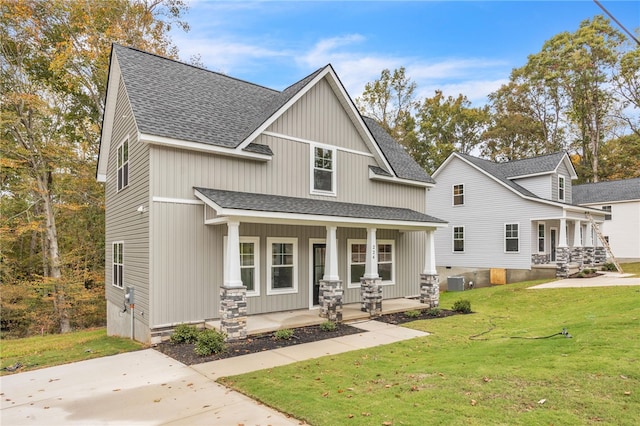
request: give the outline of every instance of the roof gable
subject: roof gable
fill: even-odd
[[[574,203],[579,204],[585,204],[609,202],[624,201],[640,200],[640,177],[631,179],[599,182],[572,186],[572,194]]]

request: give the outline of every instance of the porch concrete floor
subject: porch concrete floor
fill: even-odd
[[[312,309],[304,309],[252,315],[247,317],[247,333],[251,335],[269,332],[281,329],[292,328],[321,324],[327,319],[319,317],[319,308]],[[382,314],[400,312],[410,310],[425,309],[426,305],[420,303],[419,299],[401,298],[396,299],[386,299],[382,301]],[[368,320],[370,315],[360,310],[361,303],[343,304],[343,322],[346,323],[364,320]],[[220,320],[206,321],[206,327],[211,328],[220,329]]]

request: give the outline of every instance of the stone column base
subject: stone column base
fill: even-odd
[[[569,273],[569,269],[568,265],[570,256],[570,249],[567,247],[557,247],[556,252],[556,277],[563,278],[568,277]]]
[[[323,318],[327,318],[328,321],[341,322],[343,313],[342,312],[343,305],[342,300],[344,291],[342,285],[342,281],[330,281],[320,280],[319,303],[320,311],[319,315]]]
[[[220,316],[221,332],[226,334],[225,341],[232,341],[245,339],[247,335],[247,318],[246,287],[233,287],[221,286],[220,295]]]
[[[429,308],[434,308],[439,307],[439,276],[430,274],[420,274],[420,303],[427,304]]]
[[[365,278],[361,278],[361,311],[369,313],[370,317],[376,317],[382,315],[382,280],[379,278],[371,279]]]
[[[596,247],[594,251],[594,260],[596,264],[602,264],[606,263],[606,249],[603,247]]]
[[[594,247],[587,247],[585,248],[584,249],[584,255],[583,262],[585,266],[590,266],[590,267],[594,265],[595,257],[595,251]]]
[[[570,249],[570,261],[577,264],[580,269],[582,269],[583,263],[583,248],[581,247],[574,247]]]

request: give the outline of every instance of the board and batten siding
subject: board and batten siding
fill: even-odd
[[[537,226],[537,222],[532,222],[531,218],[557,216],[561,211],[556,207],[525,200],[486,175],[457,158],[453,158],[446,168],[440,171],[436,179],[438,183],[429,193],[429,213],[448,221],[450,226],[435,231],[436,255],[437,266],[451,266],[489,268],[530,269],[533,232],[531,228]],[[519,253],[505,253],[505,226],[509,223],[519,223]],[[464,253],[453,252],[453,227],[464,226]],[[464,183],[464,206],[452,206],[452,186]]]
[[[148,335],[149,296],[149,214],[136,211],[140,205],[149,208],[149,175],[148,171],[149,153],[148,147],[137,140],[138,133],[123,82],[119,82],[115,116],[119,117],[113,128],[105,188],[105,248],[106,252],[105,287],[109,320],[108,325],[110,334],[130,335],[130,315],[122,313],[124,306],[124,294],[127,286],[133,286],[135,290],[136,321],[135,335]],[[117,172],[118,148],[127,137],[129,141],[129,175],[128,186],[117,193]],[[113,286],[112,266],[113,262],[112,242],[124,242],[124,266],[123,289]]]

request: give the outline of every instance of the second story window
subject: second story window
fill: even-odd
[[[453,185],[453,205],[464,205],[464,186],[463,184]]]
[[[316,146],[313,149],[312,186],[312,192],[330,193],[335,195],[335,150],[333,149]]]
[[[128,138],[118,147],[117,168],[117,192],[127,187],[129,178],[128,176],[129,172],[129,155]]]
[[[561,201],[565,201],[565,189],[566,191],[565,182],[565,177],[563,176],[558,176],[558,200]]]
[[[602,206],[602,210],[608,213],[605,214],[605,220],[612,220],[612,213],[611,215],[612,210],[612,206],[610,205],[606,206]]]

